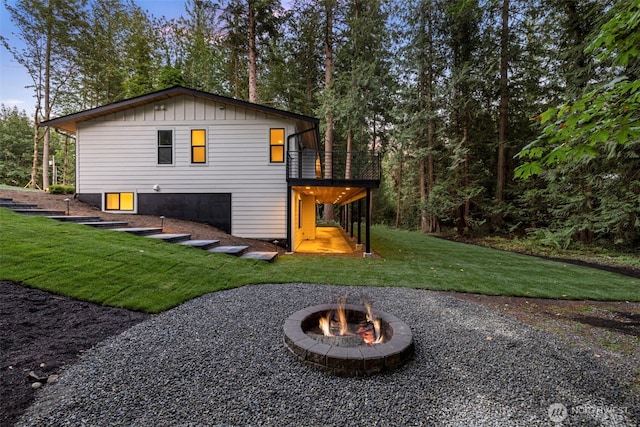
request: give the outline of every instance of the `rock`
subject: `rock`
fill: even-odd
[[[57,381],[59,377],[59,375],[57,374],[51,374],[53,375],[49,375],[47,379],[47,383],[53,383]]]
[[[34,371],[30,371],[28,374],[28,378],[36,382],[45,383],[47,382],[47,377],[37,375]]]
[[[35,382],[34,383],[33,382],[31,386],[33,389],[37,389],[41,387],[42,387],[43,384],[40,382]]]

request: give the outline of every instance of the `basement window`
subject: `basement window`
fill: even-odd
[[[134,192],[124,192],[122,193],[105,193],[105,210],[124,211],[134,211]]]

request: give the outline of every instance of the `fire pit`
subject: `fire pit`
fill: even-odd
[[[368,305],[345,304],[344,301],[336,304],[325,304],[308,307],[294,313],[286,320],[283,328],[285,344],[297,359],[308,365],[326,372],[340,376],[364,376],[395,369],[401,366],[413,355],[414,345],[410,328],[398,318],[378,310],[374,310]]]

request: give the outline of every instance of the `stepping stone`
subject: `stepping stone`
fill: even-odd
[[[177,243],[179,244],[207,250],[219,244],[220,240],[187,240],[183,241]]]
[[[131,234],[139,236],[146,236],[156,234],[160,234],[163,230],[160,228],[149,228],[137,227],[139,228],[133,227],[127,227],[123,228],[113,228],[109,230],[125,232]]]
[[[42,209],[10,209],[17,213],[25,214],[29,215],[52,216],[64,216],[66,212],[62,211]]]
[[[239,258],[250,259],[260,260],[262,261],[271,262],[277,258],[278,256],[278,252],[259,252],[255,251],[257,252],[249,252],[244,254]]]
[[[68,216],[64,215],[66,216],[48,216],[48,218],[60,221],[67,222],[77,222],[79,223],[84,222],[88,222],[99,221],[100,219],[99,217],[93,216]]]
[[[16,203],[11,201],[5,202],[0,201],[0,207],[3,207],[11,209],[32,209],[37,208],[37,204]]]
[[[242,254],[248,247],[249,246],[217,246],[215,247],[207,250],[210,252],[215,253],[223,253],[229,255],[233,255],[238,256]]]
[[[189,240],[191,238],[191,234],[178,234],[163,233],[159,234],[155,234],[147,235],[145,237],[157,239],[162,240],[166,242],[173,243],[177,243],[183,241]]]
[[[89,226],[96,228],[106,228],[104,229],[113,228],[117,228],[126,227],[128,224],[128,222],[120,221],[91,221],[89,222],[81,222],[78,224]]]

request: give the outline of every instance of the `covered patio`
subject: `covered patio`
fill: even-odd
[[[300,243],[296,249],[296,253],[325,254],[350,254],[354,253],[356,249],[353,244],[339,227],[331,226],[320,226],[316,228],[315,240],[305,240]]]
[[[312,185],[301,185],[291,186],[289,190],[289,209],[291,221],[288,225],[291,234],[289,251],[301,253],[350,254],[362,249],[365,257],[371,256],[370,231],[371,220],[369,211],[366,207],[370,205],[371,199],[371,188],[360,184],[329,183],[325,180],[320,183],[316,182]],[[317,205],[332,204],[339,210],[339,226],[317,226]]]
[[[287,252],[306,252],[315,249],[317,253],[345,253],[345,247],[340,244],[334,248],[328,245],[343,240],[353,248],[348,253],[353,253],[354,243],[362,244],[365,257],[372,256],[370,241],[371,216],[369,207],[371,206],[371,191],[380,186],[381,164],[380,155],[367,152],[328,152],[322,153],[307,149],[301,140],[294,145],[299,151],[290,148],[287,154],[287,178],[288,186],[287,209]],[[324,236],[316,221],[318,205],[334,205],[340,212],[339,220],[341,238]],[[291,145],[299,135],[292,135]]]

